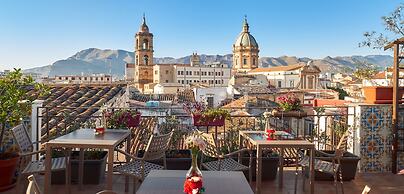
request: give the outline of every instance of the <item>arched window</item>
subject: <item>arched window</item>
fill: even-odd
[[[143,60],[144,64],[147,65],[148,65],[149,59],[150,58],[146,55],[144,55]]]
[[[243,61],[243,65],[246,65],[247,63],[247,59],[244,58]]]
[[[149,43],[147,39],[144,39],[143,42],[143,46],[142,44],[143,48],[144,49],[148,49],[149,47]]]

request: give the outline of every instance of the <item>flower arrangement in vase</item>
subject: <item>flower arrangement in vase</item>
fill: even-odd
[[[230,114],[229,111],[221,108],[206,108],[205,104],[198,102],[194,103],[188,103],[184,104],[184,108],[186,112],[192,115],[195,127],[196,126],[223,126],[225,122],[225,119],[230,118]]]
[[[192,159],[191,168],[187,171],[186,175],[186,179],[184,183],[184,193],[189,194],[200,194],[204,192],[202,173],[199,169],[198,167],[197,160],[198,153],[202,150],[204,150],[206,146],[206,142],[198,135],[197,134],[193,134],[186,139],[186,143],[189,148],[191,152]]]
[[[279,109],[275,109],[272,111],[272,115],[276,117],[303,117],[307,115],[308,114],[302,111],[302,107],[300,99],[294,94],[283,94],[285,95],[278,96],[276,100],[279,105]]]

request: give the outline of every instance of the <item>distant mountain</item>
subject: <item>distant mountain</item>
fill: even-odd
[[[123,50],[103,50],[95,48],[88,48],[90,49],[83,50],[66,59],[57,61],[50,65],[24,70],[24,72],[31,73],[39,73],[45,76],[66,75],[83,75],[104,73],[105,74],[111,74],[115,77],[123,78],[125,70],[125,64],[134,62],[133,54],[135,53]],[[357,63],[368,63],[373,64],[382,69],[392,64],[393,60],[392,56],[386,55],[369,55],[367,56],[354,56],[332,57],[329,56],[322,59],[311,59],[306,57],[300,58],[293,56],[269,57],[260,57],[259,62],[261,67],[269,67],[289,65],[299,63],[306,63],[311,60],[324,72],[350,72],[357,67]],[[220,62],[226,64],[231,68],[232,62],[232,54],[220,55],[208,55],[200,54],[201,62],[207,64],[215,62]],[[191,55],[179,58],[166,57],[158,58],[154,58],[154,63],[160,64],[169,63],[177,63],[184,64],[189,63]]]

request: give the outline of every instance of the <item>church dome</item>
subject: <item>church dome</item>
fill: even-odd
[[[243,30],[238,37],[235,43],[235,46],[253,47],[259,48],[258,47],[258,45],[255,39],[249,32],[249,26],[247,22],[247,20],[246,18],[244,19]]]

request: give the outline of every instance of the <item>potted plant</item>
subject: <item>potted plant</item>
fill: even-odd
[[[302,111],[302,107],[300,99],[294,94],[285,94],[280,96],[276,98],[278,105],[279,103],[279,108],[272,111],[272,115],[275,117],[295,117],[299,118],[307,116],[307,112]]]
[[[121,129],[137,127],[139,126],[141,119],[141,114],[140,112],[136,110],[124,109],[120,109],[116,110],[112,109],[113,110],[104,110],[103,113],[104,118],[105,116],[106,124],[107,128],[112,129]]]
[[[84,151],[84,159],[83,166],[84,164],[83,177],[83,184],[99,184],[102,180],[105,175],[106,162],[107,158],[107,152],[105,151],[91,150],[93,151]],[[73,151],[71,155],[71,183],[78,183],[79,157],[79,151]],[[51,184],[65,184],[65,171],[52,171],[52,177]],[[64,153],[55,151],[52,155],[52,157],[64,157]]]
[[[32,77],[23,75],[20,69],[16,69],[5,76],[0,78],[0,151],[0,170],[1,174],[0,179],[0,191],[8,190],[13,187],[13,180],[15,175],[15,171],[19,160],[18,150],[14,142],[10,129],[15,126],[21,123],[22,119],[29,116],[31,108],[33,97],[28,95],[28,91],[33,90],[37,91],[42,95],[48,91],[45,86],[41,84],[35,83]]]
[[[230,118],[230,114],[229,111],[221,108],[209,108],[207,109],[205,105],[202,103],[196,102],[198,103],[188,103],[184,104],[184,108],[188,113],[192,115],[195,127],[196,126],[223,126],[225,122],[225,118],[226,119]]]

